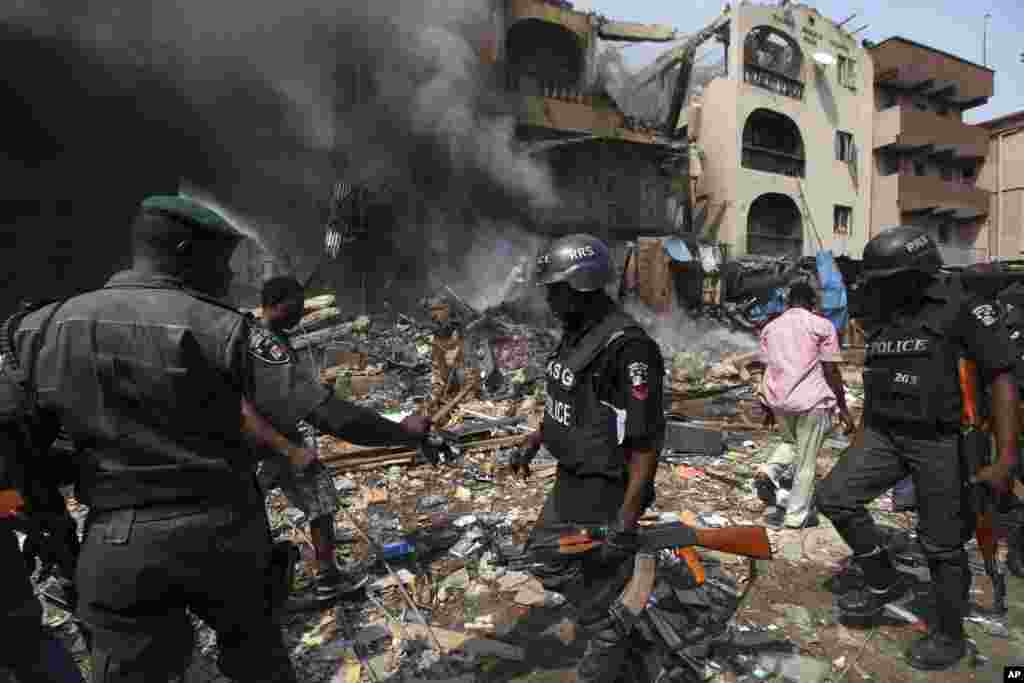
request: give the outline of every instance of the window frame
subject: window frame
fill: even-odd
[[[854,149],[854,135],[848,131],[836,130],[835,149],[836,160],[848,163],[853,163],[856,159],[856,153]]]
[[[846,205],[835,204],[833,215],[833,234],[848,237],[852,235],[853,211],[853,207]]]

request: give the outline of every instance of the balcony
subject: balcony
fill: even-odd
[[[804,84],[799,81],[763,68],[750,64],[744,64],[744,82],[793,99],[802,100],[804,93]]]
[[[953,219],[964,220],[977,218],[988,214],[990,197],[988,192],[971,185],[945,181],[940,177],[895,174],[876,178],[879,184],[879,196],[896,197],[900,213],[924,212],[945,215]]]
[[[798,156],[773,149],[751,145],[744,145],[743,150],[742,166],[753,170],[784,175],[792,177],[805,177],[805,160]]]
[[[961,109],[967,109],[982,105],[994,94],[994,73],[991,69],[975,64],[939,50],[902,38],[896,37],[886,40],[871,48],[876,84],[887,84],[903,89],[912,89],[921,94],[945,98]]]
[[[988,151],[989,135],[987,129],[963,123],[959,119],[944,117],[932,112],[921,111],[910,105],[904,104],[891,107],[875,114],[874,150],[888,149],[902,151],[929,148],[936,153],[949,153],[958,158],[984,158]]]

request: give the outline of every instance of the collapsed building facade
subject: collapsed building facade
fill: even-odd
[[[734,254],[801,257],[827,248],[838,254],[859,256],[869,236],[872,169],[864,158],[871,139],[870,93],[873,71],[870,55],[849,32],[805,5],[773,6],[739,4],[718,37],[725,54],[724,73],[710,81],[700,94],[695,94],[679,123],[703,153],[702,172],[696,184],[697,211],[710,218],[704,228],[731,246]],[[840,68],[821,65],[813,55],[821,52],[836,53]]]

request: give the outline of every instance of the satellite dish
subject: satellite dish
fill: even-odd
[[[825,66],[829,66],[835,63],[835,58],[831,55],[827,53],[823,52],[816,52],[811,56],[817,63]]]

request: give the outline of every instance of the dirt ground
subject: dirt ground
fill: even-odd
[[[584,648],[581,640],[573,641],[565,623],[573,615],[569,605],[528,606],[517,603],[516,591],[502,590],[501,570],[475,554],[463,560],[443,551],[418,557],[418,565],[397,559],[390,566],[416,575],[408,590],[424,617],[436,628],[473,633],[468,642],[429,667],[428,645],[412,636],[402,648],[403,629],[417,620],[395,587],[371,588],[370,597],[335,609],[289,616],[284,623],[285,634],[303,681],[348,683],[379,680],[439,680],[536,683],[574,680],[572,671]],[[963,662],[952,671],[926,674],[912,670],[903,660],[903,650],[921,632],[915,626],[889,618],[873,625],[840,624],[827,583],[848,551],[825,518],[820,528],[769,532],[776,558],[759,562],[760,575],[747,604],[736,617],[736,624],[771,629],[794,642],[801,656],[819,664],[812,678],[785,679],[780,675],[745,680],[872,681],[890,683],[984,681],[1002,681],[1003,666],[1024,663],[1024,580],[1009,576],[1009,637],[994,637],[973,622],[966,629],[988,662]],[[540,467],[526,484],[511,478],[500,465],[500,452],[468,453],[464,466],[439,467],[422,466],[336,474],[347,510],[337,518],[342,537],[354,539],[338,549],[341,562],[369,564],[375,580],[387,581],[387,570],[378,563],[367,563],[368,549],[353,528],[352,519],[364,531],[368,523],[367,491],[377,489],[378,506],[398,514],[405,533],[415,531],[423,518],[416,504],[426,495],[444,496],[449,519],[497,512],[510,526],[512,539],[522,542],[554,481],[549,472]],[[661,464],[657,479],[657,512],[690,513],[719,524],[759,524],[764,508],[749,486],[757,464],[765,459],[773,434],[736,428],[729,451],[711,469],[735,478],[742,486],[734,487],[703,475],[703,468]],[[199,629],[196,659],[187,681],[224,681],[215,668],[215,641],[208,629]],[[287,525],[288,502],[274,494],[267,510],[281,533],[299,543],[307,560],[310,555],[301,524]],[[47,616],[87,671],[88,662],[74,626],[59,610],[49,610]],[[913,514],[888,512],[885,496],[873,506],[877,520],[894,528],[912,528]],[[473,641],[506,643],[523,649],[520,658],[483,651],[467,654]],[[823,449],[818,462],[819,476],[827,474],[841,452],[839,447]],[[745,559],[715,554],[741,582],[746,575]],[[983,604],[991,602],[987,578],[975,577],[976,600]],[[368,641],[360,663],[346,641]],[[310,580],[304,562],[294,588],[300,593]],[[740,680],[730,671],[720,671],[711,680],[728,683]],[[500,407],[479,402],[465,406],[478,412],[499,411]],[[493,468],[495,481],[478,481],[475,473]]]

